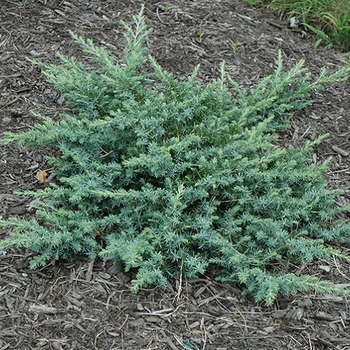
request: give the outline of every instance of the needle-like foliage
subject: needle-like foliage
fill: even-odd
[[[275,72],[261,81],[253,90],[243,90],[221,67],[221,77],[203,87],[197,81],[198,66],[186,81],[179,81],[159,65],[154,58],[146,56],[143,44],[148,34],[142,12],[134,18],[135,27],[126,26],[124,60],[121,66],[102,48],[73,34],[74,38],[100,67],[93,71],[74,58],[60,57],[62,65],[41,65],[48,80],[64,94],[71,112],[62,114],[59,121],[37,115],[42,120],[32,129],[20,134],[6,133],[2,143],[17,142],[28,147],[50,147],[57,150],[57,156],[48,158],[60,182],[37,191],[23,193],[41,199],[41,209],[36,212],[37,218],[29,221],[13,217],[1,221],[1,225],[12,229],[8,237],[0,242],[2,250],[12,246],[26,247],[38,252],[31,262],[32,269],[44,265],[51,259],[71,259],[80,254],[123,262],[126,270],[137,268],[137,274],[131,285],[134,291],[151,284],[165,286],[168,278],[179,275],[190,278],[203,274],[211,263],[217,265],[221,271],[219,280],[241,285],[257,300],[271,304],[279,293],[293,293],[299,290],[311,290],[323,293],[337,289],[330,283],[307,275],[297,276],[287,272],[290,264],[302,264],[319,258],[328,259],[333,255],[345,257],[328,243],[349,241],[350,226],[335,217],[347,209],[334,206],[337,191],[329,190],[323,176],[328,164],[317,166],[307,156],[322,137],[299,148],[276,146],[276,131],[288,126],[287,117],[292,111],[307,107],[309,94],[325,84],[345,79],[349,71],[344,68],[329,76],[324,71],[313,81],[301,61],[288,71],[283,70],[282,53],[278,55]],[[278,273],[271,268],[277,263],[286,270]],[[154,68],[151,74],[142,68],[146,62]]]

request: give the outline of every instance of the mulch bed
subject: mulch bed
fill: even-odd
[[[0,254],[0,349],[109,349],[208,349],[350,349],[349,315],[348,298],[334,295],[322,296],[301,294],[291,297],[280,297],[271,308],[256,304],[248,297],[242,296],[239,287],[214,282],[215,270],[202,278],[189,281],[172,279],[166,289],[151,288],[132,295],[128,287],[134,273],[124,273],[122,267],[80,257],[73,262],[58,261],[34,272],[27,267],[34,252],[10,248]],[[273,72],[277,51],[281,49],[287,69],[303,58],[309,70],[317,75],[323,66],[332,71],[346,64],[346,57],[335,49],[325,48],[314,49],[314,37],[305,38],[289,29],[286,21],[269,13],[264,9],[256,9],[239,0],[171,0],[167,2],[151,0],[146,3],[145,15],[148,25],[154,29],[147,42],[150,52],[161,65],[183,80],[197,64],[201,65],[199,78],[203,84],[218,76],[221,62],[225,59],[228,72],[245,88],[253,87],[263,77]],[[84,55],[68,34],[68,29],[93,40],[117,57],[121,57],[123,46],[121,19],[130,24],[133,16],[138,13],[143,2],[138,0],[25,0],[1,0],[0,5],[0,132],[26,130],[36,122],[29,110],[56,117],[65,110],[64,97],[46,82],[39,69],[26,61],[26,57],[50,63],[57,63],[56,51],[84,60]],[[327,86],[326,91],[314,93],[312,106],[294,115],[291,121],[292,128],[281,135],[280,142],[297,145],[328,132],[329,136],[311,155],[316,164],[332,156],[333,160],[326,176],[331,188],[341,188],[346,192],[336,199],[342,205],[349,203],[349,131],[350,111],[349,82]],[[43,185],[34,177],[38,170],[51,171],[44,157],[53,151],[42,149],[31,150],[13,144],[0,147],[0,215],[4,218],[15,215],[28,218],[34,216],[36,207],[32,199],[17,196],[14,191],[39,188]],[[295,266],[295,273],[309,273],[343,284],[349,284],[349,266],[343,262],[335,260],[330,262],[320,261],[306,266]],[[0,236],[5,237],[7,232],[0,230]]]

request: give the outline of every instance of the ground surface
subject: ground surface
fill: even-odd
[[[170,281],[167,290],[153,289],[142,290],[135,296],[128,291],[130,276],[123,273],[119,267],[102,265],[101,261],[90,262],[83,258],[72,263],[60,262],[33,272],[27,268],[33,252],[13,249],[0,255],[0,349],[127,349],[217,349],[350,349],[350,311],[347,299],[339,296],[319,296],[300,294],[293,297],[282,297],[270,308],[255,304],[248,298],[242,297],[237,287],[219,284],[208,277],[192,281]],[[316,75],[323,66],[333,71],[346,63],[345,57],[335,50],[320,48],[316,51],[313,47],[314,40],[289,31],[285,22],[261,9],[257,10],[238,0],[170,0],[165,2],[151,0],[146,2],[145,13],[147,24],[155,29],[148,41],[149,50],[165,68],[173,72],[180,79],[188,75],[196,64],[201,63],[200,79],[204,83],[217,76],[219,64],[225,59],[227,69],[242,86],[248,88],[273,71],[278,49],[282,50],[286,66],[290,67],[302,58],[306,60],[306,66]],[[121,20],[131,23],[131,16],[139,12],[142,0],[0,0],[0,132],[26,130],[35,122],[28,110],[38,111],[48,115],[56,115],[65,109],[64,98],[45,81],[39,70],[25,60],[26,56],[46,62],[57,62],[56,51],[82,58],[81,50],[70,39],[68,29],[93,40],[98,44],[108,48],[112,54],[120,57],[123,46]],[[311,155],[316,163],[330,156],[334,157],[327,176],[330,186],[343,188],[346,193],[338,198],[340,205],[349,203],[349,149],[350,91],[348,82],[327,87],[325,92],[314,94],[312,106],[292,117],[292,129],[282,135],[281,141],[298,145],[321,134],[330,133],[329,137]],[[41,187],[35,175],[39,169],[51,172],[45,161],[48,150],[29,150],[13,145],[6,147],[0,145],[0,215],[5,218],[13,214],[28,218],[35,213],[35,203],[13,195],[13,191]],[[335,260],[331,262],[320,261],[308,266],[295,266],[295,272],[307,272],[345,284],[349,283],[349,270],[348,265]],[[8,233],[0,231],[2,237]]]

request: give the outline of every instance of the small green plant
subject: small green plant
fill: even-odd
[[[230,40],[231,46],[234,52],[236,52],[237,48],[238,48],[240,44],[237,40],[236,42],[231,39]]]
[[[324,19],[330,24],[331,28],[330,32],[332,40],[337,43],[341,46],[343,50],[349,52],[350,50],[350,10],[349,8],[344,11],[340,13],[336,16],[331,13],[326,12],[322,14]]]
[[[318,48],[322,41],[326,42],[329,46],[332,46],[332,40],[325,32],[320,29],[317,29],[317,28],[306,23],[303,23],[304,26],[313,32],[318,35],[319,39],[316,42],[314,46],[316,47],[314,48]]]
[[[284,13],[289,17],[295,17],[306,27],[318,35],[321,38],[316,42],[315,47],[319,46],[322,41],[325,41],[328,45],[332,44],[336,44],[345,52],[350,51],[350,17],[349,0],[285,0],[264,0],[258,1],[266,4],[271,10]],[[253,2],[248,0],[248,4]]]
[[[166,4],[165,9],[165,10],[163,11],[168,12],[174,7],[170,4]]]
[[[199,40],[201,43],[204,35],[204,31],[202,26],[200,25],[199,24],[198,33]]]
[[[73,259],[78,253],[124,263],[126,270],[137,268],[137,274],[132,283],[133,292],[151,284],[166,285],[168,278],[181,275],[185,278],[192,278],[204,273],[210,264],[216,264],[221,272],[218,280],[240,285],[257,300],[271,304],[279,293],[287,294],[305,290],[327,293],[341,290],[328,281],[321,281],[315,276],[293,274],[288,269],[291,264],[310,262],[318,258],[328,259],[333,255],[350,260],[329,243],[350,242],[350,226],[336,216],[350,209],[335,207],[335,197],[340,191],[328,190],[323,176],[328,162],[316,167],[308,156],[314,145],[322,141],[322,137],[299,148],[281,148],[276,145],[276,131],[288,127],[287,115],[308,105],[309,94],[325,84],[346,79],[350,68],[344,68],[329,76],[324,69],[314,81],[301,60],[289,71],[283,71],[282,54],[278,55],[275,72],[261,81],[254,89],[244,90],[226,73],[223,64],[219,78],[204,86],[196,82],[197,66],[186,81],[179,81],[159,65],[154,58],[145,54],[144,42],[150,31],[146,29],[142,12],[134,18],[134,29],[124,23],[126,45],[123,65],[118,65],[106,50],[72,33],[74,39],[99,67],[94,70],[88,69],[82,62],[59,55],[62,65],[39,64],[49,82],[64,93],[71,112],[63,113],[58,121],[38,114],[40,122],[32,129],[20,134],[6,133],[3,143],[17,142],[28,147],[51,147],[59,151],[56,156],[47,157],[60,181],[39,191],[27,191],[22,195],[38,197],[41,209],[36,211],[37,219],[28,220],[12,217],[0,221],[1,226],[11,229],[9,236],[0,242],[1,250],[13,246],[30,248],[38,253],[29,264],[33,268],[44,265],[52,259]],[[142,68],[146,62],[154,68],[152,72]],[[284,266],[284,270],[275,271],[275,265]]]

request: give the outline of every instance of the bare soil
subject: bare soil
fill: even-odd
[[[192,281],[172,280],[166,289],[150,288],[133,295],[128,289],[132,273],[125,274],[119,266],[105,265],[100,261],[89,261],[83,257],[71,262],[60,261],[33,272],[27,266],[34,253],[27,250],[11,249],[0,254],[0,349],[85,349],[125,350],[142,349],[204,349],[208,350],[241,349],[350,349],[349,313],[348,298],[334,295],[324,296],[301,294],[290,297],[280,297],[272,307],[256,304],[248,297],[242,296],[239,287],[217,283],[211,274]],[[315,37],[305,38],[289,29],[286,21],[260,8],[253,8],[238,0],[150,0],[146,2],[145,14],[148,25],[154,29],[147,42],[150,52],[162,66],[183,80],[197,64],[201,64],[200,80],[205,83],[218,76],[220,63],[225,59],[227,71],[245,88],[253,86],[263,77],[273,72],[277,51],[281,49],[287,69],[303,58],[309,70],[316,75],[323,66],[332,71],[346,64],[346,57],[334,48],[314,48]],[[67,33],[71,30],[108,49],[111,54],[120,58],[124,45],[120,20],[131,23],[133,15],[138,14],[143,0],[0,0],[0,132],[27,130],[36,122],[29,111],[36,111],[53,117],[65,110],[64,97],[46,82],[39,69],[26,61],[28,57],[50,63],[57,63],[56,51],[84,60],[84,55]],[[281,134],[281,142],[298,145],[321,134],[329,133],[329,137],[310,155],[316,164],[331,156],[333,160],[326,176],[331,188],[341,188],[346,192],[337,199],[339,205],[349,204],[350,147],[349,136],[350,104],[349,82],[327,86],[325,91],[314,93],[312,106],[292,116],[290,130]],[[17,196],[14,191],[38,188],[42,186],[35,176],[38,170],[52,171],[44,158],[51,150],[32,150],[13,145],[0,147],[0,215],[4,218],[15,215],[30,218],[35,214],[35,204],[31,199]],[[320,261],[306,266],[295,266],[294,273],[308,273],[343,284],[349,285],[349,265],[334,259],[330,262]],[[8,232],[2,230],[0,234],[3,238]],[[339,247],[346,252],[348,247]]]

